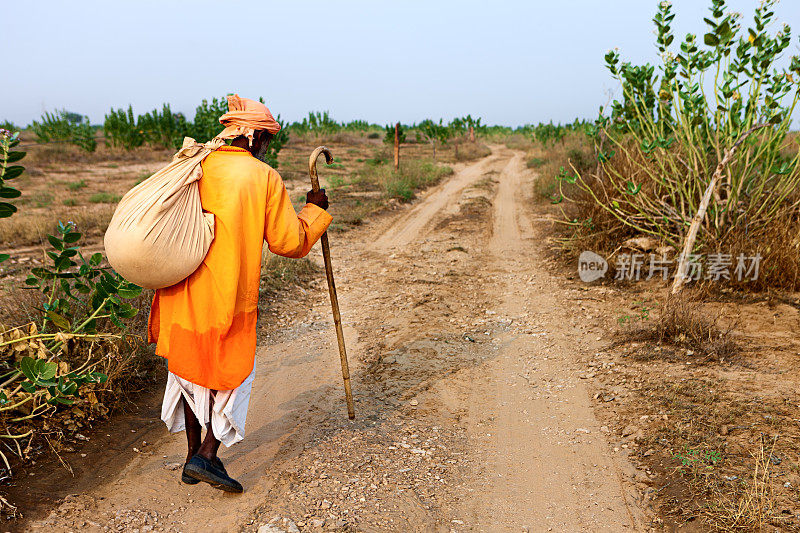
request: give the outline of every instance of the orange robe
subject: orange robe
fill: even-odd
[[[148,323],[149,342],[157,342],[156,353],[169,360],[169,371],[195,384],[214,390],[231,390],[240,385],[253,369],[256,344],[256,326],[263,244],[266,239],[271,252],[283,256],[297,258],[305,256],[329,226],[332,216],[314,204],[307,204],[296,214],[280,175],[242,148],[223,146],[208,156],[202,164],[203,178],[198,182],[203,209],[215,215],[215,238],[202,264],[191,276],[172,287],[156,290]]]

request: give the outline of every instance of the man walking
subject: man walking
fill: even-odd
[[[296,214],[279,173],[261,161],[270,141],[281,128],[264,104],[234,95],[228,97],[229,112],[220,117],[227,138],[234,137],[230,145],[220,147],[203,161],[199,188],[203,210],[215,215],[215,238],[201,266],[186,279],[173,286],[156,291],[149,320],[149,341],[157,343],[156,353],[167,359],[169,373],[161,416],[171,432],[186,431],[188,451],[182,474],[183,482],[192,484],[203,481],[228,492],[242,492],[242,486],[228,475],[217,454],[220,444],[231,445],[242,440],[250,393],[255,371],[256,326],[263,243],[265,239],[272,253],[293,258],[304,257],[329,226],[332,217],[326,212],[328,200],[324,190],[307,192],[306,205]],[[201,439],[201,428],[207,428],[205,438]]]

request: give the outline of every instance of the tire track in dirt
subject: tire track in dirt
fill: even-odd
[[[457,205],[454,201],[463,190],[486,175],[488,169],[496,166],[499,160],[497,155],[493,154],[476,163],[465,167],[454,176],[428,193],[422,202],[418,204],[396,221],[384,232],[379,236],[374,245],[376,251],[385,251],[389,249],[408,245],[415,241],[420,240],[426,233],[431,231],[433,227],[430,223],[433,218],[444,214],[454,214],[457,210]]]
[[[473,512],[471,523],[481,531],[519,531],[521,526],[531,531],[620,531],[641,526],[638,511],[630,508],[626,491],[592,410],[587,392],[577,375],[577,355],[595,346],[585,332],[577,328],[563,299],[559,299],[559,288],[543,266],[544,256],[542,234],[532,226],[527,215],[532,203],[528,197],[533,177],[525,168],[521,153],[510,157],[501,175],[493,208],[493,232],[488,246],[491,256],[489,262],[499,281],[495,307],[490,311],[502,325],[497,338],[497,354],[484,366],[485,378],[474,386],[470,401],[469,434],[477,446],[469,450],[477,457],[486,458],[486,469],[482,476],[477,476],[473,494],[466,507]]]
[[[246,440],[221,455],[232,475],[244,482],[244,495],[226,495],[202,484],[189,487],[178,482],[180,471],[164,469],[184,459],[183,435],[170,436],[162,429],[148,446],[119,459],[128,463],[112,482],[78,483],[81,489],[29,529],[104,531],[150,527],[158,531],[253,531],[276,516],[292,518],[302,530],[416,531],[509,530],[619,530],[632,525],[625,498],[584,389],[578,384],[574,366],[578,351],[593,347],[558,297],[559,286],[537,262],[544,261],[538,238],[524,212],[532,174],[524,168],[521,154],[495,146],[491,156],[463,167],[412,207],[332,239],[333,260],[348,343],[356,405],[356,422],[347,422],[336,345],[324,283],[286,310],[288,325],[276,325],[260,338]]]

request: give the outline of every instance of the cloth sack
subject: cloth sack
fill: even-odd
[[[186,137],[181,148],[170,163],[124,195],[117,207],[104,237],[105,250],[110,265],[127,280],[143,287],[154,289],[171,286],[191,275],[201,264],[214,238],[214,215],[202,211],[198,180],[202,177],[201,164],[205,157],[225,143],[219,136],[204,144],[197,143],[194,139]]]

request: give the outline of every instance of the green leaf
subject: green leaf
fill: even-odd
[[[128,319],[135,317],[138,313],[138,309],[131,306],[127,306],[129,307],[124,307],[116,312],[116,315],[121,318]]]
[[[31,269],[31,274],[39,278],[43,279],[47,277],[53,277],[48,275],[50,274],[46,269],[39,267]]]
[[[12,199],[15,198],[20,197],[22,193],[18,190],[12,187],[2,186],[0,189],[0,198]]]
[[[27,152],[19,151],[11,151],[13,152],[9,152],[6,158],[5,162],[8,164],[13,163],[20,160],[25,157],[26,153]]]
[[[128,286],[124,287],[120,287],[118,291],[119,296],[126,299],[130,299],[138,297],[142,293],[142,288],[137,286],[128,284]]]
[[[53,247],[58,250],[63,250],[63,242],[59,239],[58,238],[48,234],[47,237],[48,240]]]
[[[4,202],[0,202],[0,218],[5,218],[9,217],[15,213],[17,209],[14,205]]]
[[[56,375],[58,367],[57,363],[53,362],[47,362],[43,360],[38,360],[43,363],[40,369],[40,379],[44,381],[47,380],[51,380]]]
[[[706,45],[716,47],[719,43],[719,39],[715,34],[711,33],[707,33],[704,37],[704,42]]]
[[[10,255],[5,253],[0,253],[0,263],[1,263],[9,259],[10,257]]]
[[[55,268],[60,271],[68,268],[76,264],[68,258],[70,257],[60,256],[55,262]]]
[[[105,374],[101,372],[92,372],[88,375],[94,382],[99,383],[103,383],[107,381],[109,377]]]
[[[103,257],[101,253],[97,252],[90,257],[89,264],[92,266],[96,266],[100,265],[103,259]]]
[[[74,289],[83,294],[88,294],[90,291],[89,287],[86,284],[82,283],[77,283],[74,285]]]
[[[24,356],[20,363],[20,370],[23,374],[29,380],[34,381],[36,373],[35,370],[35,360],[28,356]]]
[[[2,177],[5,180],[9,180],[17,177],[24,172],[24,166],[11,166],[6,168],[5,172]]]
[[[81,239],[81,233],[77,232],[70,232],[65,234],[63,238],[65,243],[74,243]]]
[[[66,318],[59,314],[53,311],[47,311],[47,315],[50,320],[60,329],[65,330],[70,330],[70,323]]]

